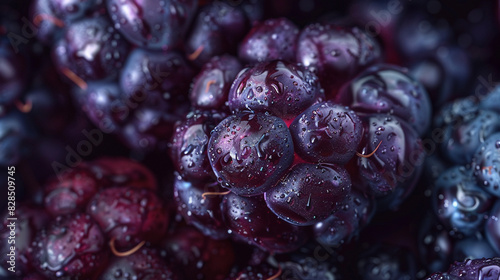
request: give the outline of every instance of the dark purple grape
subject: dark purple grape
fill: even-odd
[[[53,47],[53,59],[59,71],[67,76],[70,71],[84,81],[98,80],[116,76],[123,65],[127,55],[129,47],[127,43],[118,32],[116,32],[107,18],[102,17],[79,20],[68,26],[63,36]]]
[[[114,244],[121,249],[130,249],[143,241],[148,241],[154,243],[159,242],[167,230],[168,222],[168,214],[158,196],[152,190],[135,187],[112,187],[100,191],[91,200],[88,205],[87,211],[96,221],[101,227],[108,238],[115,240]]]
[[[89,215],[79,214],[75,214],[67,216],[59,216],[47,226],[47,228],[38,233],[34,242],[33,251],[33,264],[39,272],[51,279],[92,279],[105,267],[108,260],[108,251],[106,247],[105,237],[97,223],[92,220]]]
[[[233,83],[229,93],[229,108],[234,111],[250,110],[260,112],[268,112],[285,120],[291,120],[310,106],[324,99],[324,93],[319,84],[317,77],[302,66],[284,61],[275,60],[271,62],[264,62],[245,69],[241,71]]]
[[[232,242],[228,240],[215,240],[202,234],[193,228],[185,227],[176,230],[173,234],[168,236],[164,242],[165,254],[168,259],[185,274],[183,279],[195,279],[215,280],[224,279],[228,275],[235,260],[235,254]]]
[[[25,59],[22,55],[16,53],[7,40],[0,39],[0,66],[1,64],[0,73],[0,105],[4,106],[12,104],[19,99],[22,92],[25,86],[27,67]],[[3,107],[1,111],[5,110]]]
[[[212,58],[203,66],[198,75],[194,78],[192,88],[189,96],[192,105],[197,108],[219,110],[228,106],[226,104],[230,88],[233,81],[242,68],[242,66],[238,59],[232,56],[225,54],[227,55],[217,56]]]
[[[130,99],[131,107],[135,106],[139,103],[145,102],[149,99],[154,102],[160,102],[160,100],[168,104],[173,108],[178,104],[187,101],[187,94],[191,80],[194,74],[191,68],[180,54],[176,52],[165,52],[146,50],[138,48],[131,52],[121,73],[120,78],[120,86],[124,95]]]
[[[354,156],[363,134],[363,126],[359,117],[351,110],[347,107],[329,101],[319,103],[311,106],[293,120],[289,128],[294,142],[295,152],[303,159],[309,162],[345,164]]]
[[[491,135],[480,145],[475,154],[472,161],[472,166],[477,185],[482,187],[486,191],[495,196],[500,198],[500,133],[496,133]]]
[[[207,151],[210,163],[219,183],[226,188],[237,194],[247,196],[258,195],[275,185],[291,164],[294,158],[293,143],[290,132],[284,121],[279,118],[262,113],[241,113],[227,117],[215,127],[210,138]]]
[[[336,101],[341,104],[348,106],[356,112],[371,113],[389,113],[405,120],[418,132],[418,135],[422,135],[428,130],[431,120],[431,103],[426,91],[421,84],[407,74],[405,69],[390,65],[377,65],[366,70],[353,80],[344,86],[337,96]]]
[[[285,18],[278,18],[276,19],[269,19],[253,26],[253,27],[243,40],[239,47],[239,58],[248,63],[255,64],[260,62],[276,60],[283,60],[291,62],[295,61],[296,40],[300,31],[292,22]]]
[[[407,196],[414,186],[422,168],[424,153],[421,141],[413,128],[404,121],[394,116],[386,115],[372,115],[364,120],[365,130],[364,129],[365,137],[362,142],[360,152],[365,156],[359,156],[357,160],[357,165],[361,179],[368,187],[368,191],[378,196],[385,196],[395,191],[402,196]]]
[[[349,174],[343,167],[329,164],[313,164],[303,163],[293,166],[291,169],[278,183],[278,184],[264,193],[264,198],[268,207],[280,218],[292,224],[301,226],[312,225],[323,220],[343,207],[342,203],[349,194],[351,187],[351,182]]]
[[[235,53],[236,45],[244,35],[246,33],[248,25],[246,17],[243,11],[240,7],[230,5],[221,1],[215,1],[202,8],[193,24],[185,43],[185,50],[188,55],[188,59],[197,65],[201,66],[207,62],[213,57],[218,55],[222,55],[226,53]]]
[[[485,215],[487,215],[492,205],[493,201],[492,197],[487,193],[477,186],[472,176],[472,171],[463,167],[453,167],[444,172],[438,179],[435,184],[432,198],[435,213],[442,223],[449,228],[467,235],[471,235],[476,233],[481,225],[485,222]]]
[[[170,152],[170,156],[178,173],[186,180],[191,181],[205,181],[215,177],[212,170],[207,154],[207,148],[211,133],[215,126],[221,122],[227,115],[216,111],[192,111],[181,121],[176,123],[174,135],[172,137]]]
[[[32,262],[32,250],[31,246],[37,232],[41,230],[49,222],[50,218],[43,207],[26,203],[17,203],[15,206],[15,217],[11,216],[6,210],[1,216],[3,221],[0,225],[0,238],[4,241],[0,246],[0,256],[1,266],[0,270],[3,268],[8,273],[19,277],[26,274],[34,269]],[[6,270],[10,267],[14,267],[15,273]],[[14,252],[11,252],[11,246],[15,248]],[[9,220],[9,218],[18,218],[15,220]],[[10,235],[12,231],[15,235]],[[11,203],[9,205],[13,209]]]
[[[317,223],[314,227],[314,234],[317,240],[320,244],[332,247],[337,247],[350,241],[352,237],[360,231],[362,227],[370,221],[375,211],[375,203],[360,192],[354,189],[351,192],[340,205],[342,205],[340,209],[323,221]]]
[[[462,262],[454,262],[448,270],[448,273],[439,273],[431,275],[427,280],[489,280],[498,279],[500,276],[500,258],[495,257],[493,258],[484,258],[473,260],[466,260]]]
[[[86,205],[102,186],[96,177],[87,166],[82,166],[83,164],[63,173],[49,181],[44,188],[45,195],[44,202],[45,207],[51,215],[56,216],[80,212],[85,209]]]
[[[137,280],[148,280],[153,279],[172,280],[176,280],[180,279],[174,272],[173,268],[162,259],[156,250],[148,248],[141,248],[140,250],[130,255],[123,257],[115,257],[111,259],[110,263],[101,274],[98,279],[101,280],[128,280],[132,279]]]
[[[152,49],[160,49],[165,50],[175,48],[184,36],[191,22],[197,7],[197,0],[166,0],[162,1],[148,0],[143,1],[125,0],[106,0],[107,7],[115,28],[121,32],[126,39],[135,45]]]
[[[500,115],[492,111],[483,110],[479,110],[476,116],[465,121],[459,120],[442,128],[443,141],[441,145],[443,154],[452,162],[456,164],[466,164],[470,163],[475,153],[488,137],[494,133],[500,130]]]
[[[224,223],[220,205],[222,201],[222,197],[218,196],[207,196],[205,199],[202,195],[206,192],[212,192],[219,191],[220,187],[216,182],[208,183],[195,183],[183,180],[177,177],[174,183],[174,196],[177,207],[177,212],[181,214],[184,219],[188,224],[192,225],[202,232],[202,233],[215,239],[223,239],[228,237],[227,228]]]
[[[88,84],[88,88],[82,95],[81,103],[84,111],[94,125],[104,132],[109,133],[116,133],[124,123],[129,115],[131,108],[128,107],[127,102],[120,88],[116,83],[110,82],[93,82]]]
[[[275,216],[266,205],[262,197],[245,197],[239,196],[233,193],[224,196],[222,207],[225,220],[229,230],[240,238],[247,242],[260,247],[265,250],[273,253],[277,253],[294,251],[307,241],[307,228],[295,226]]]
[[[318,76],[328,98],[334,97],[341,86],[352,78],[365,68],[373,64],[381,61],[381,53],[380,48],[375,40],[356,27],[352,28],[346,28],[338,26],[326,24],[312,24],[305,27],[300,34],[297,43],[296,61],[301,63]]]

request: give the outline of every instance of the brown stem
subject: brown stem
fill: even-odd
[[[33,20],[34,24],[37,26],[39,26],[42,21],[46,20],[51,22],[57,26],[61,28],[65,26],[65,23],[61,20],[55,17],[48,14],[38,14]]]
[[[125,257],[133,254],[141,248],[145,243],[145,241],[142,241],[133,248],[129,250],[124,252],[120,252],[116,250],[114,243],[115,241],[115,237],[114,237],[110,240],[109,245],[111,250],[114,255],[118,257]]]
[[[192,61],[196,60],[199,56],[203,50],[204,48],[203,44],[202,46],[201,44],[194,52],[189,55],[188,56],[187,58]]]
[[[209,195],[226,195],[230,193],[232,191],[228,190],[230,191],[222,192],[205,192],[202,194],[202,198],[205,199],[206,199],[206,196]]]
[[[374,155],[374,154],[379,148],[382,142],[383,141],[380,141],[376,148],[369,154],[368,155],[364,155],[358,152],[356,152],[356,155],[360,157],[367,158],[368,158]]]
[[[86,90],[88,86],[87,87],[87,83],[73,72],[67,68],[63,68],[62,71],[62,72],[65,76],[71,80],[79,87],[83,90]]]

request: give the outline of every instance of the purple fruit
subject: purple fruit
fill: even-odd
[[[283,60],[291,62],[295,62],[295,56],[296,40],[300,31],[292,22],[285,18],[278,18],[276,19],[269,19],[253,26],[253,27],[243,40],[239,48],[239,58],[248,63],[253,64],[266,61],[279,60]]]
[[[267,205],[278,217],[292,224],[301,226],[312,225],[323,220],[343,207],[342,203],[349,194],[351,187],[351,183],[350,176],[344,168],[339,166],[326,164],[310,164],[304,163],[293,166],[291,170],[281,179],[277,185],[264,193],[264,197]]]
[[[188,59],[192,61],[196,65],[200,66],[208,62],[212,57],[229,53],[234,53],[237,44],[246,32],[248,25],[246,17],[243,11],[240,7],[231,5],[222,1],[214,1],[201,9],[195,20],[185,43],[185,49]]]
[[[381,62],[381,53],[380,48],[375,40],[356,27],[352,28],[346,28],[334,25],[312,24],[305,27],[300,34],[297,43],[296,61],[302,64],[318,76],[328,98],[334,97],[341,86],[352,78],[365,68],[377,62]]]
[[[224,279],[228,275],[235,260],[235,253],[232,242],[228,240],[215,240],[202,234],[193,228],[186,227],[177,229],[173,234],[168,236],[164,242],[165,255],[175,266],[180,268],[184,275],[184,279],[196,279],[215,280]]]
[[[467,164],[471,162],[476,152],[491,135],[500,130],[500,115],[492,111],[484,110],[479,110],[476,116],[467,120],[455,120],[457,121],[441,128],[443,137],[441,145],[441,150],[445,157],[454,163],[459,164]],[[485,184],[481,181],[481,185]]]
[[[230,88],[233,81],[242,68],[242,66],[238,59],[229,55],[224,55],[211,58],[206,64],[204,64],[198,75],[193,79],[193,85],[189,97],[192,105],[197,108],[218,110],[227,107],[227,101]]]
[[[167,230],[168,222],[168,215],[161,201],[153,191],[135,187],[113,187],[102,190],[95,195],[88,205],[87,211],[96,221],[103,230],[107,237],[114,240],[114,245],[122,250],[130,249],[143,241],[148,241],[154,243],[159,242]]]
[[[482,189],[475,184],[472,175],[472,171],[463,167],[453,167],[442,173],[435,183],[435,187],[432,198],[435,213],[442,223],[449,228],[467,235],[474,235],[485,222],[485,217],[488,213],[493,203],[492,197]]]
[[[473,260],[466,260],[462,262],[454,262],[450,267],[447,273],[439,273],[431,276],[426,280],[491,280],[500,278],[500,258],[495,257],[493,258],[485,258]]]
[[[194,111],[189,113],[182,121],[176,123],[174,135],[172,137],[170,155],[177,172],[186,180],[193,181],[205,181],[215,177],[212,170],[207,154],[207,148],[211,133],[215,126],[221,122],[227,115],[216,111]]]
[[[407,74],[405,69],[390,65],[377,65],[366,70],[353,80],[344,86],[335,99],[339,103],[348,106],[356,112],[371,113],[389,113],[405,120],[417,131],[419,135],[423,135],[429,128],[431,119],[431,105],[430,100],[423,86],[418,82]]]
[[[102,280],[131,280],[129,279],[140,280],[160,279],[169,280],[179,280],[177,274],[173,272],[173,268],[162,259],[156,249],[143,248],[138,251],[130,255],[123,257],[115,257],[111,259],[110,263],[97,279]]]
[[[176,105],[187,101],[187,92],[193,75],[193,71],[182,56],[178,53],[173,51],[165,52],[146,50],[138,48],[131,52],[121,73],[119,83],[124,95],[130,100],[130,106],[132,110],[139,104],[149,100],[153,102],[163,102],[169,104],[174,110]]]
[[[125,121],[129,114],[129,108],[127,107],[127,103],[120,88],[116,83],[106,82],[93,82],[88,84],[88,89],[83,93],[82,104],[83,110],[92,122],[96,126],[104,132],[117,132],[121,126]]]
[[[80,212],[85,209],[86,205],[102,186],[94,174],[85,166],[79,166],[63,173],[46,184],[44,191],[45,191],[44,203],[47,210],[51,215],[56,216]]]
[[[159,1],[151,0],[139,1],[127,0],[123,1],[119,0],[106,0],[107,7],[115,28],[122,33],[125,38],[130,42],[135,45],[152,49],[160,49],[165,50],[175,48],[184,36],[191,22],[197,7],[197,0],[171,0]]]
[[[317,223],[314,227],[314,234],[318,242],[324,246],[338,247],[343,244],[350,241],[351,238],[360,231],[362,227],[366,225],[371,219],[375,211],[375,203],[365,195],[358,191],[353,189],[350,194],[346,197],[344,201],[340,203],[340,209],[323,221]]]
[[[309,162],[345,164],[354,156],[363,135],[363,126],[360,118],[352,111],[348,108],[329,101],[313,105],[297,116],[290,126],[290,130],[294,142],[295,152],[303,159]]]
[[[473,157],[472,164],[473,171],[478,185],[491,194],[499,198],[500,196],[500,133],[495,133],[487,138],[480,146]]]
[[[404,190],[400,195],[408,195],[414,186],[422,168],[424,153],[421,141],[413,128],[404,121],[394,116],[386,115],[372,115],[364,120],[365,130],[364,138],[361,144],[360,152],[362,155],[357,158],[357,166],[362,182],[367,185],[370,192],[378,196],[385,196],[399,189]]]
[[[181,214],[184,219],[188,224],[192,225],[202,232],[202,233],[215,239],[223,239],[228,237],[227,228],[223,220],[223,215],[221,209],[222,196],[211,196],[203,197],[203,193],[220,191],[220,187],[216,182],[208,183],[195,183],[183,180],[177,177],[174,183],[174,197],[177,207],[177,212]]]
[[[239,113],[225,119],[215,127],[210,138],[207,151],[210,163],[219,183],[224,187],[239,195],[251,196],[261,194],[276,184],[292,163],[294,155],[292,137],[284,121],[279,118],[263,113]]]
[[[89,215],[81,214],[75,214],[67,216],[59,216],[47,226],[47,228],[38,233],[34,242],[33,251],[33,264],[39,272],[51,279],[92,279],[105,267],[108,260],[108,251],[105,237],[98,225]]]
[[[68,76],[76,75],[80,79],[84,81],[98,80],[116,76],[123,65],[128,52],[128,45],[122,37],[112,26],[108,19],[103,17],[83,19],[68,26],[63,36],[53,47],[53,59],[59,71]]]
[[[263,249],[272,253],[278,253],[294,251],[307,241],[307,228],[295,226],[275,216],[266,205],[262,197],[244,197],[231,193],[224,197],[222,208],[225,220],[229,230],[240,238],[247,242],[260,247]]]
[[[0,238],[5,241],[0,245],[0,253],[1,269],[5,269],[7,273],[12,274],[18,277],[26,274],[34,269],[32,261],[32,256],[33,252],[31,246],[37,232],[41,230],[51,219],[43,207],[26,203],[17,203],[15,206],[15,216],[11,216],[7,210],[1,216],[3,221],[0,225]],[[15,247],[14,255],[15,273],[6,270],[13,265],[10,264],[12,253],[10,249],[11,246]],[[18,218],[15,220],[9,220],[9,218]],[[12,204],[7,205],[12,208]],[[14,235],[10,234],[14,231]]]
[[[234,81],[229,93],[229,108],[234,111],[250,110],[260,112],[268,112],[285,120],[291,120],[310,106],[324,99],[324,93],[319,84],[317,77],[309,71],[299,65],[283,61],[276,61],[260,63],[252,67],[242,70]]]

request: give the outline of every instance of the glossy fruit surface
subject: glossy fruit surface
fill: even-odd
[[[368,69],[343,87],[336,99],[340,104],[350,106],[355,112],[372,113],[389,113],[399,117],[405,120],[421,135],[429,128],[431,120],[431,104],[428,96],[423,86],[408,75],[404,69],[395,66],[387,65],[378,65]]]
[[[247,68],[241,71],[234,81],[229,93],[229,107],[233,111],[251,110],[261,112],[269,112],[286,120],[290,120],[316,102],[320,101],[324,98],[324,94],[320,86],[316,76],[306,69],[299,65],[283,61],[275,60],[275,61],[259,63],[255,66]]]
[[[246,36],[239,48],[239,58],[246,62],[254,64],[259,62],[276,60],[295,61],[295,56],[296,40],[299,34],[299,30],[294,23],[285,18],[276,18],[267,20],[254,26]]]
[[[320,79],[322,85],[325,89],[326,96],[330,98],[334,97],[341,86],[365,68],[381,60],[381,55],[380,48],[375,40],[358,28],[344,28],[340,26],[325,24],[312,24],[305,27],[301,32],[297,41],[296,61],[302,64],[316,74]]]
[[[47,228],[39,232],[35,239],[33,249],[33,263],[37,270],[49,278],[70,279],[79,279],[81,278],[90,279],[96,276],[106,265],[109,253],[106,247],[106,238],[96,222],[88,215],[78,213],[68,216],[59,216],[48,225]]]
[[[363,129],[361,120],[356,113],[343,106],[328,101],[315,104],[296,117],[290,126],[290,130],[294,142],[295,152],[302,158],[310,162],[344,164],[348,162],[355,154],[363,134]]]
[[[314,224],[326,218],[330,215],[341,209],[343,200],[349,195],[351,187],[351,182],[350,177],[345,169],[339,166],[324,164],[308,164],[304,163],[295,165],[291,169],[280,181],[276,186],[264,193],[264,197],[267,205],[277,216],[292,224],[304,226]]]
[[[305,243],[307,237],[306,228],[293,225],[285,221],[280,219],[271,212],[264,201],[261,197],[244,197],[231,193],[223,197],[222,209],[226,223],[231,232],[237,235],[245,241],[258,246],[270,252],[289,252],[295,250]]]
[[[99,225],[109,239],[115,239],[115,243],[118,248],[127,249],[131,249],[142,241],[159,242],[166,231],[168,224],[168,218],[167,213],[162,203],[155,193],[147,189],[135,187],[111,187],[103,190],[97,193],[88,204],[87,211],[90,215]]]
[[[208,146],[208,156],[214,172],[222,186],[229,189],[235,193],[246,196],[259,195],[274,185],[286,171],[293,161],[293,140],[285,123],[282,119],[263,113],[241,113],[234,115],[225,119],[214,128]]]
[[[197,7],[197,0],[178,0],[156,1],[151,0],[141,1],[135,1],[129,0],[125,1],[111,0],[106,0],[107,7],[115,28],[122,33],[125,38],[135,45],[152,49],[161,49],[165,50],[170,49],[178,45],[185,34]]]
[[[116,76],[123,65],[128,53],[128,45],[121,35],[114,29],[108,19],[104,17],[98,17],[79,20],[68,27],[65,31],[63,37],[53,46],[53,59],[59,71],[67,76],[70,71],[84,81],[98,80]]]

